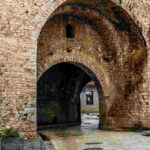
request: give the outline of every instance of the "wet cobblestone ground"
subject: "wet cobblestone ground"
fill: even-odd
[[[98,130],[98,126],[99,118],[95,115],[88,115],[84,114],[82,117],[82,122],[81,126],[78,126],[66,128],[59,128],[51,130],[45,130],[41,132],[49,137],[50,137],[51,141],[54,146],[56,150],[150,150],[150,133],[149,131],[137,132],[122,132],[110,131]]]

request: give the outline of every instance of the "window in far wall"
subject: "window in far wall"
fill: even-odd
[[[93,105],[94,104],[93,101],[93,91],[87,91],[86,94],[86,101],[87,105]]]

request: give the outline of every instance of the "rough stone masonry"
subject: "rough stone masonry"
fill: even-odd
[[[44,84],[41,87],[47,86],[41,81],[49,70],[55,65],[66,62],[69,64],[75,65],[86,72],[91,72],[91,79],[93,79],[93,74],[100,85],[103,92],[100,104],[100,114],[101,126],[113,129],[139,128],[150,128],[150,19],[150,0],[124,0],[120,1],[100,0],[22,0],[0,0],[0,90],[0,126],[4,126],[8,125],[20,129],[24,137],[31,137],[36,136],[38,126],[37,121],[40,115],[37,109],[43,99],[38,98],[38,93],[37,86],[39,81]],[[77,78],[78,84],[74,83],[74,88],[80,85],[82,88],[81,78]],[[59,76],[64,78],[67,73],[64,73]],[[47,97],[47,101],[53,101],[49,97]],[[57,116],[54,111],[53,115]],[[47,106],[45,101],[44,105]],[[69,32],[67,36],[66,32]],[[54,109],[50,107],[48,109]]]

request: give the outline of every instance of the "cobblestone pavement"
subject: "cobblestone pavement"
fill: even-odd
[[[98,130],[98,117],[94,116],[83,115],[82,118],[83,122],[82,122],[81,126],[72,127],[66,128],[62,128],[47,130],[41,132],[51,138],[51,141],[54,146],[56,150],[150,150],[150,133],[149,131],[141,132],[122,132],[110,131]]]
[[[46,150],[45,145],[40,139],[36,139],[38,140],[32,140],[34,141],[28,140],[24,140],[23,144],[24,142],[23,147],[21,145],[22,149],[20,148],[21,149],[17,149],[8,142],[7,144],[3,145],[3,149],[2,147],[2,143],[0,141],[0,150]]]

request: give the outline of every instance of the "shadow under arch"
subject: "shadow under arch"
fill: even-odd
[[[37,129],[41,129],[62,126],[69,126],[76,125],[81,123],[80,94],[84,86],[90,81],[94,81],[96,87],[98,92],[99,100],[100,119],[99,123],[99,127],[103,126],[104,117],[103,114],[103,102],[104,104],[103,91],[100,82],[96,76],[93,72],[93,71],[84,65],[76,62],[72,62],[68,61],[69,62],[63,62],[53,65],[40,76],[37,82]]]

